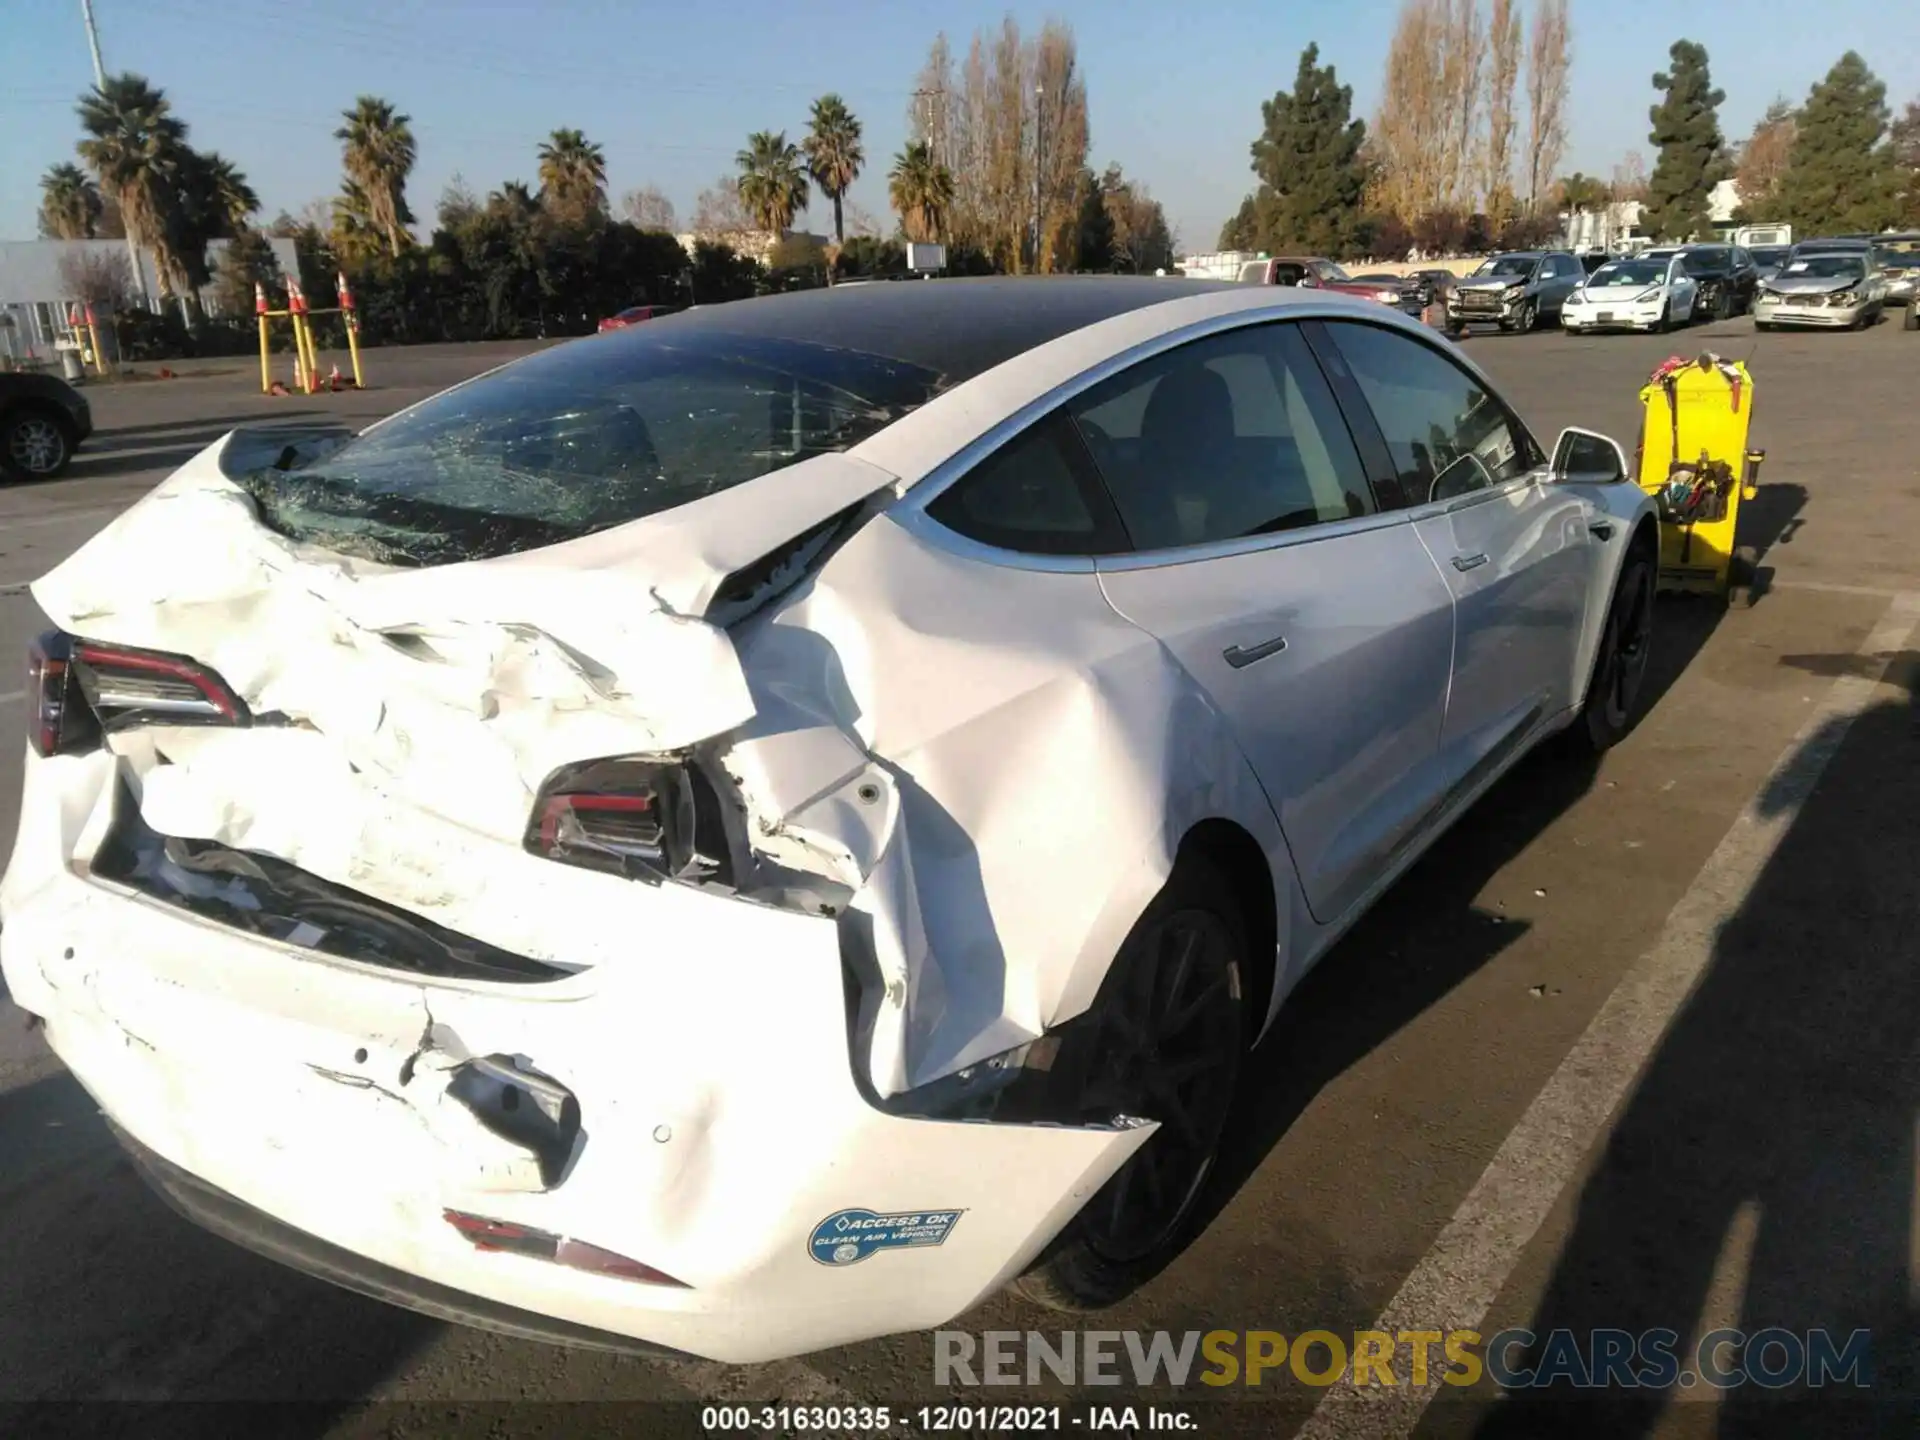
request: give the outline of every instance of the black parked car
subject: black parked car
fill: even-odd
[[[1694,307],[1694,317],[1704,320],[1721,319],[1750,312],[1759,280],[1758,269],[1750,253],[1742,247],[1725,244],[1697,244],[1683,247],[1681,252],[1687,272],[1698,282],[1699,290]]]
[[[55,376],[26,372],[0,372],[0,476],[9,479],[48,479],[64,472],[78,446],[90,435],[93,427],[89,403],[75,388]]]

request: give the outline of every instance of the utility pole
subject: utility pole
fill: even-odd
[[[91,53],[96,89],[104,91],[106,77],[91,0],[81,0],[82,14]],[[142,307],[151,309],[151,305],[144,279],[139,248],[129,229],[126,237],[134,285],[140,296]]]

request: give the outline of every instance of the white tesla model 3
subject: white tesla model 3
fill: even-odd
[[[206,449],[31,589],[57,627],[34,647],[21,827],[0,895],[4,977],[161,1191],[191,1217],[244,1244],[363,1292],[511,1334],[747,1362],[942,1322],[1009,1282],[1046,1301],[1092,1307],[1125,1295],[1187,1240],[1245,1050],[1332,941],[1517,758],[1557,730],[1603,749],[1631,726],[1649,651],[1657,548],[1653,514],[1611,440],[1569,430],[1552,457],[1460,350],[1384,306],[1294,290],[1119,279],[899,282],[717,305],[541,352],[441,394],[354,437],[244,429]]]

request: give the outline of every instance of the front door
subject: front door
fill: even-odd
[[[1578,692],[1576,665],[1593,560],[1589,505],[1574,490],[1545,483],[1546,460],[1524,426],[1475,378],[1445,353],[1422,339],[1374,326],[1340,322],[1325,326],[1378,428],[1414,529],[1451,589],[1456,617],[1452,678],[1441,742],[1444,767],[1460,788],[1525,744],[1543,722],[1569,708]]]

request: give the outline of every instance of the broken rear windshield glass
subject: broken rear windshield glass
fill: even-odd
[[[932,397],[941,384],[937,374],[892,359],[825,346],[697,330],[677,336],[662,324],[569,343],[478,378],[406,411],[304,468],[260,470],[234,477],[253,496],[264,524],[290,538],[392,564],[429,565],[492,557],[564,541],[683,505],[823,453],[848,449]]]

